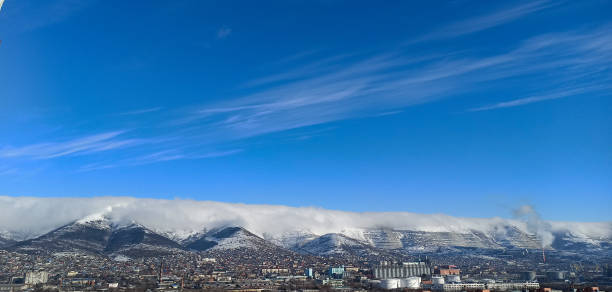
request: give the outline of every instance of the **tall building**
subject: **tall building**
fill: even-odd
[[[304,274],[305,276],[309,278],[313,278],[314,276],[313,269],[311,268],[306,268]]]

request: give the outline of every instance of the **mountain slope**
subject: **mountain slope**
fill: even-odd
[[[318,237],[312,240],[299,244],[292,249],[297,252],[320,256],[332,256],[355,257],[363,258],[383,256],[391,256],[391,252],[380,249],[358,240],[354,239],[342,234],[334,233],[330,233]]]
[[[252,249],[265,248],[273,244],[263,239],[241,227],[228,227],[220,229],[215,229],[205,234],[200,238],[190,243],[186,246],[187,248],[201,251],[206,250],[220,250],[243,249]]]
[[[17,251],[50,251],[54,252],[77,251],[81,251],[100,254],[104,251],[107,242],[112,233],[112,229],[109,221],[103,220],[96,220],[98,221],[82,222],[78,221],[61,227],[36,238],[19,242],[10,247]]]
[[[179,252],[182,250],[182,246],[177,243],[138,224],[132,224],[115,230],[114,230],[106,245],[105,252],[110,253],[126,255],[132,257],[155,256],[170,254],[174,252]]]
[[[230,225],[244,227],[254,234],[286,248],[309,241],[318,236],[331,233],[340,233],[373,246],[390,250],[419,250],[435,248],[436,246],[490,248],[535,248],[540,245],[554,243],[554,237],[567,238],[572,242],[594,245],[612,241],[612,222],[559,222],[539,220],[535,223],[520,220],[499,218],[466,218],[437,214],[420,214],[405,212],[366,212],[362,213],[327,210],[319,208],[237,204],[186,200],[160,200],[123,197],[85,198],[37,198],[0,196],[0,233],[5,240],[33,239],[44,235],[48,230],[61,227],[69,220],[77,221],[86,218],[111,218],[113,226],[122,225],[126,222],[138,222],[157,233],[182,244],[187,237],[197,234],[196,230],[215,230]],[[62,210],[62,216],[54,216],[49,210]],[[555,244],[559,248],[573,248],[571,244]],[[204,242],[200,249],[207,247],[210,243]],[[178,212],[168,212],[169,208]],[[547,239],[543,244],[539,239]]]
[[[17,241],[7,238],[0,236],[0,249],[8,247],[14,245]]]
[[[436,214],[419,214],[404,212],[371,212],[359,213],[328,210],[310,207],[299,208],[280,206],[235,204],[186,200],[158,200],[114,197],[96,198],[42,198],[0,197],[0,248],[33,252],[79,251],[102,254],[117,254],[128,253],[136,255],[174,252],[255,249],[277,252],[290,250],[321,255],[348,254],[411,254],[441,250],[480,249],[494,252],[509,249],[540,249],[543,245],[548,249],[577,254],[586,252],[612,254],[612,222],[559,222],[539,220],[534,228],[533,222],[499,218],[465,218]],[[56,216],[48,210],[62,210],[61,216]],[[138,222],[142,225],[126,226],[126,222]],[[64,225],[67,220],[74,220],[71,224]]]
[[[241,227],[230,227],[213,229],[193,236],[179,243],[140,224],[132,224],[125,226],[116,226],[106,219],[99,220],[81,220],[63,226],[36,238],[18,242],[5,238],[0,243],[4,245],[3,249],[26,253],[71,252],[92,253],[102,255],[123,255],[134,258],[143,257],[153,257],[186,252],[203,252],[224,255],[238,252],[244,257],[275,254],[287,257],[295,256],[296,252],[303,255],[316,256],[372,259],[384,257],[394,257],[424,252],[435,252],[443,248],[450,252],[458,251],[462,248],[474,248],[484,250],[515,249],[540,249],[540,243],[536,236],[511,227],[488,235],[478,231],[460,233],[448,232],[432,232],[397,230],[387,228],[369,229],[352,229],[345,234],[339,233],[330,233],[319,236],[306,232],[285,233],[281,240],[269,235],[268,241]],[[574,254],[605,255],[612,255],[612,245],[607,238],[592,239],[581,234],[566,233],[555,233],[555,240],[549,249],[569,252]],[[276,243],[282,243],[289,246],[281,246]]]
[[[181,249],[181,246],[177,243],[153,232],[140,225],[134,224],[124,227],[117,228],[105,219],[91,221],[78,221],[61,227],[36,238],[18,242],[11,245],[8,249],[20,252],[32,253],[49,252],[74,252],[100,254],[100,255],[112,253],[121,254],[137,257],[144,256],[155,256],[167,254]]]

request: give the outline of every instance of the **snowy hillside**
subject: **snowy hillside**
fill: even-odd
[[[61,250],[81,249],[93,252],[138,253],[142,250],[171,249],[195,251],[259,247],[265,245],[305,251],[320,255],[342,253],[348,250],[431,251],[441,247],[464,247],[490,249],[519,248],[537,249],[543,246],[555,249],[592,249],[609,250],[612,236],[612,222],[587,223],[539,221],[535,222],[497,218],[461,218],[444,215],[431,215],[401,212],[373,213],[360,213],[336,211],[309,207],[300,208],[280,206],[237,204],[183,200],[160,200],[113,197],[73,198],[0,197],[0,248],[9,246],[22,250],[42,248]]]

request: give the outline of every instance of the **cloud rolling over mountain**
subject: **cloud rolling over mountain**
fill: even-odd
[[[255,205],[174,199],[176,200],[142,199],[127,197],[54,198],[18,197],[0,196],[0,234],[17,240],[21,240],[38,236],[64,225],[77,221],[81,222],[108,219],[117,226],[139,223],[151,229],[179,240],[204,230],[232,226],[239,226],[265,238],[274,239],[297,231],[320,235],[332,233],[340,233],[356,239],[364,239],[363,230],[377,228],[430,232],[470,233],[479,232],[490,235],[502,235],[511,227],[530,234],[534,234],[529,221],[499,218],[466,218],[454,217],[441,214],[423,214],[403,212],[367,212],[361,213],[330,210],[313,207],[291,207],[275,205]],[[594,222],[590,223],[545,221],[551,233],[569,233],[578,238],[609,240],[612,235],[612,222]],[[542,243],[549,246],[551,241]]]

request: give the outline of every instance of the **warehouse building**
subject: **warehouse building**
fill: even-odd
[[[403,278],[414,277],[414,276],[419,277],[423,275],[430,275],[431,271],[428,265],[424,262],[405,262],[400,265],[380,265],[373,268],[373,272],[374,278],[379,279]]]

